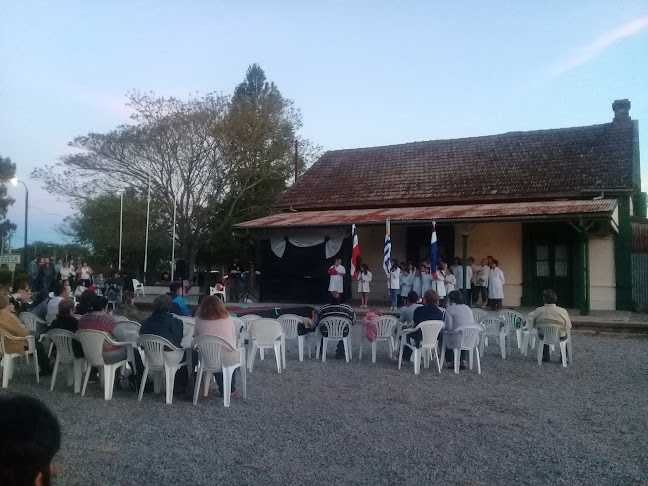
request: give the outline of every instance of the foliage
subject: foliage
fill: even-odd
[[[6,219],[7,209],[14,203],[14,199],[7,196],[7,188],[6,184],[15,176],[16,165],[12,163],[10,158],[5,158],[0,155],[0,238],[4,239],[10,233],[16,230],[16,225]]]
[[[32,243],[28,244],[27,249],[28,260],[30,261],[35,258],[38,259],[45,257],[49,258],[55,261],[59,259],[66,260],[73,260],[77,262],[85,260],[92,261],[91,252],[89,247],[77,244],[60,244],[49,242],[37,241]],[[14,248],[12,252],[23,254],[23,248]]]

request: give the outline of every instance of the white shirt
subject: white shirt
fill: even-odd
[[[47,314],[50,315],[54,315],[58,314],[58,306],[61,301],[64,300],[63,297],[59,296],[55,296],[48,302],[47,309]]]
[[[479,267],[478,274],[478,285],[486,287],[488,286],[489,275],[490,271],[490,267],[488,265],[484,265],[486,266]]]
[[[370,287],[369,283],[372,279],[372,273],[368,270],[365,275],[361,270],[357,275],[358,285],[358,292],[370,292]]]
[[[504,275],[501,269],[497,267],[491,269],[489,273],[488,294],[488,299],[504,299],[503,286],[505,282]]]
[[[343,293],[343,277],[346,273],[345,267],[342,265],[337,266],[333,265],[329,268],[335,268],[339,275],[330,275],[330,282],[328,290],[331,292],[336,291],[341,294]]]
[[[456,279],[457,285],[457,289],[464,289],[463,282],[463,266],[458,266],[452,271]],[[466,272],[467,284],[466,288],[469,289],[471,288],[472,270],[470,266],[466,266]]]
[[[88,266],[84,266],[86,267],[81,267],[81,279],[84,280],[89,280],[91,279],[92,269]]]
[[[62,280],[65,280],[69,278],[69,277],[72,273],[69,268],[65,267],[64,267],[59,271]]]
[[[401,273],[400,268],[396,268],[390,271],[389,289],[396,290],[400,289],[400,275]]]
[[[454,275],[451,273],[447,273],[446,277],[445,278],[445,285],[446,295],[449,295],[449,293],[455,290],[456,283],[456,279]]]

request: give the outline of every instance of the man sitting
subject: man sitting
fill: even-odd
[[[545,290],[543,293],[543,298],[545,305],[536,309],[533,313],[534,317],[533,323],[533,327],[537,329],[542,325],[559,325],[561,328],[559,334],[561,342],[567,339],[567,331],[571,330],[572,324],[568,312],[563,308],[556,305],[557,296],[554,290]],[[550,352],[549,345],[544,345],[542,362],[550,362]],[[539,339],[543,339],[542,330],[538,330]]]
[[[172,299],[172,302],[170,312],[178,315],[185,316],[189,316],[190,314],[189,310],[182,296],[182,284],[179,282],[173,282],[170,286],[170,291],[167,295]]]
[[[416,309],[423,306],[419,303],[419,295],[414,291],[410,291],[407,296],[407,306],[401,308],[399,321],[404,324],[412,323],[413,319],[413,315]]]
[[[323,306],[319,309],[316,315],[316,327],[318,327],[322,320],[326,317],[343,317],[349,319],[352,325],[355,325],[356,321],[355,311],[347,304],[342,304],[339,292],[332,290],[331,295],[330,303]],[[343,342],[339,341],[337,346],[336,355],[337,360],[345,358]],[[328,331],[325,327],[321,327],[320,331],[323,337],[328,337]],[[349,330],[343,332],[344,337],[348,336]]]
[[[49,300],[47,307],[47,313],[46,318],[49,322],[54,319],[58,313],[59,309],[59,303],[63,300],[69,299],[69,287],[64,286],[62,282],[56,282],[54,289],[54,297]]]
[[[31,485],[48,486],[52,484],[52,461],[61,444],[61,432],[59,422],[53,414],[41,401],[27,396],[16,395],[0,397],[0,466],[0,485]]]
[[[434,290],[430,289],[424,293],[424,305],[421,306],[415,309],[413,313],[413,320],[415,327],[423,321],[434,320],[443,320],[443,311],[438,307],[439,301],[438,293]],[[408,340],[413,343],[416,347],[420,347],[420,343],[422,339],[422,330],[418,330],[407,335]],[[407,361],[410,359],[412,351],[406,346],[403,351],[403,359]]]
[[[450,305],[447,307],[444,318],[445,324],[444,332],[439,335],[439,339],[440,345],[443,345],[443,334],[446,332],[451,332],[457,329],[462,325],[474,323],[474,317],[471,308],[464,303],[463,293],[458,290],[450,292],[449,297]],[[448,368],[454,368],[454,357],[453,348],[461,343],[451,342],[446,342],[446,349],[445,358]],[[461,352],[461,360],[460,369],[467,369],[468,350],[465,350]]]
[[[112,314],[122,316],[132,321],[140,323],[145,319],[144,313],[138,309],[135,305],[135,297],[132,291],[123,291],[122,302]]]
[[[10,305],[9,298],[5,295],[0,295],[0,329],[13,336],[17,337],[24,338],[31,334],[36,337],[35,347],[37,352],[40,371],[40,375],[51,375],[52,371],[47,354],[43,347],[42,343],[38,341],[38,333],[29,331],[10,310]],[[16,354],[23,355],[28,346],[27,339],[21,340],[5,339],[5,352],[9,354]]]

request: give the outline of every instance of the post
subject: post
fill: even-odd
[[[590,298],[590,276],[589,253],[589,234],[582,218],[579,218],[578,230],[581,241],[582,271],[582,284],[580,304],[580,315],[589,315],[591,307]]]
[[[462,263],[463,271],[463,293],[464,301],[467,305],[471,305],[468,300],[467,281],[466,283],[467,277],[467,269],[468,247],[468,233],[462,233],[463,255]]]
[[[28,190],[25,184],[26,193],[25,200],[25,206],[24,241],[23,256],[24,262],[24,266],[27,271],[28,265],[28,252],[27,248],[28,240]],[[12,279],[13,281],[13,276]]]
[[[176,210],[177,202],[175,196],[174,198],[173,224],[172,249],[171,272],[171,281],[174,282],[175,262],[175,248],[176,226]]]
[[[147,214],[146,221],[145,244],[144,267],[143,283],[146,284],[147,261],[148,245],[149,231],[150,209],[150,203],[151,199],[150,195],[151,191],[151,176],[149,171],[148,193],[147,200]]]
[[[122,251],[123,229],[123,200],[124,190],[122,189],[121,193],[120,216],[120,226],[119,249],[119,253],[118,270],[121,270],[122,258]]]
[[[295,183],[297,182],[298,174],[298,141],[296,140],[294,141],[295,145],[294,159],[295,167]]]

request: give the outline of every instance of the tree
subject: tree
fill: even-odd
[[[3,158],[0,154],[0,238],[4,240],[6,237],[16,229],[16,225],[6,219],[6,216],[8,209],[15,201],[14,199],[7,196],[7,184],[15,175],[16,165],[12,163],[10,158]]]
[[[92,263],[93,259],[87,260],[91,255],[91,251],[89,247],[77,244],[61,244],[50,242],[36,241],[27,245],[27,254],[30,261],[31,259],[45,257],[56,260],[60,259],[64,261],[74,260],[76,262],[86,260]],[[22,253],[22,248],[20,249],[14,249],[14,251]]]

